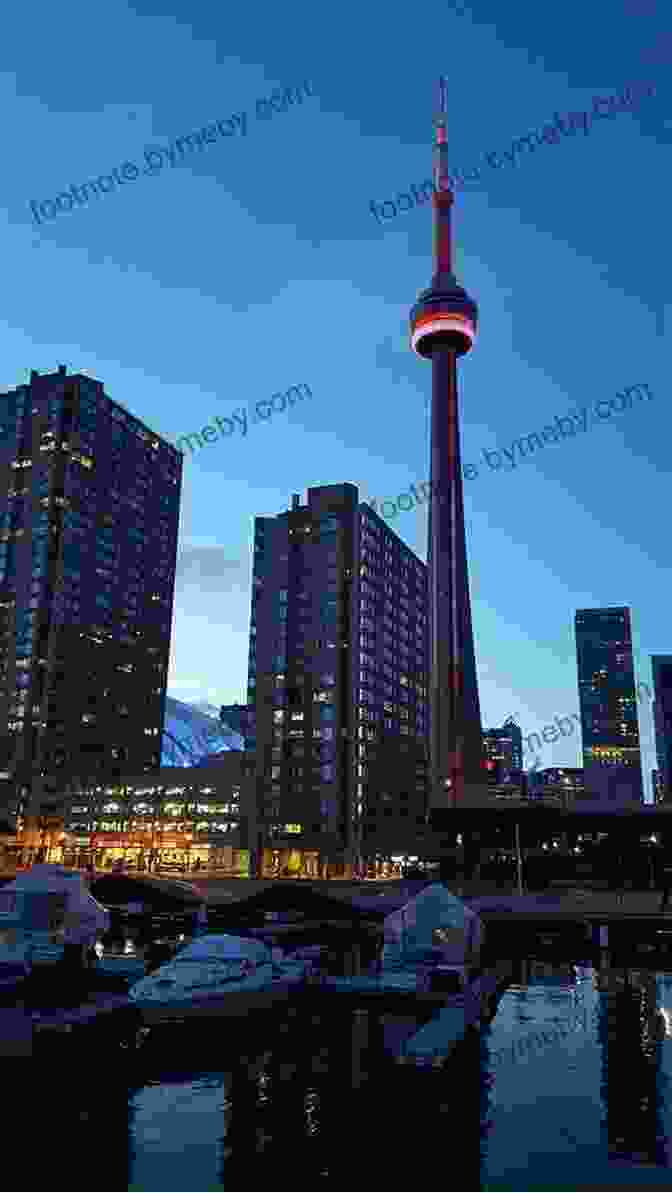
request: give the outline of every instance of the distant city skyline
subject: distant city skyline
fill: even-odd
[[[428,477],[427,368],[408,351],[407,305],[427,275],[429,204],[379,225],[368,208],[427,178],[434,78],[449,74],[451,160],[482,177],[458,190],[459,279],[479,298],[479,342],[460,374],[462,457],[480,471],[464,494],[479,695],[485,724],[500,724],[513,708],[526,735],[579,710],[572,625],[576,609],[617,603],[632,609],[637,678],[651,685],[650,656],[671,651],[667,594],[670,551],[657,514],[669,504],[668,322],[665,309],[672,81],[668,14],[660,6],[599,8],[569,2],[554,25],[543,10],[478,0],[459,14],[451,4],[436,8],[431,39],[421,23],[386,14],[384,56],[370,56],[382,33],[379,13],[346,4],[324,38],[306,21],[299,37],[280,9],[256,16],[250,8],[134,12],[120,5],[105,9],[94,34],[85,6],[40,10],[37,41],[34,11],[16,6],[8,11],[3,80],[7,137],[0,242],[11,287],[2,328],[5,387],[23,383],[30,369],[67,368],[103,380],[110,395],[167,441],[277,391],[278,384],[307,376],[315,399],[204,452],[185,466],[168,689],[178,698],[204,698],[214,706],[245,700],[254,518],[286,510],[291,492],[345,479],[381,501]],[[656,398],[565,445],[548,444],[503,477],[490,474],[480,452],[494,449],[644,378]],[[129,160],[144,168],[143,148],[175,148],[175,139],[246,111],[247,130],[192,151],[149,159],[159,170],[37,224],[27,201],[52,198]],[[569,111],[591,113],[595,96],[607,97],[635,78],[657,87],[632,113],[593,121],[552,145],[519,145],[511,167],[501,152]],[[427,504],[395,517],[391,528],[425,561]],[[578,765],[577,736],[544,745],[543,764]],[[655,766],[652,720],[643,700],[638,706],[646,774]],[[282,114],[257,96],[281,108],[282,90],[308,79],[311,94]],[[492,169],[480,155],[492,150],[506,164]]]

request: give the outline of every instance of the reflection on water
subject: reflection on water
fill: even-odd
[[[481,1035],[481,1061],[485,1079],[482,1112],[482,1189],[527,1189],[670,1188],[669,1143],[672,1133],[671,1067],[662,1005],[672,978],[640,969],[594,971],[590,980],[573,981],[560,967],[543,975],[531,965],[503,997],[496,1019]]]
[[[29,1111],[42,1122],[41,1149],[16,1187],[86,1189],[102,1187],[145,1190],[457,1188],[467,1190],[669,1189],[672,1129],[671,1046],[667,1026],[672,1008],[672,975],[632,969],[595,972],[590,966],[552,965],[523,961],[491,1024],[471,1033],[443,1069],[419,1071],[392,1062],[388,1047],[420,1025],[407,1017],[364,1013],[318,1000],[293,1015],[286,1011],[235,1024],[219,1020],[154,1028],[137,1051],[120,1052],[116,1060],[71,1036],[63,1054],[37,1057],[31,1106],[12,1106],[6,1125],[9,1135]],[[62,1165],[64,1185],[54,1183],[52,1156],[63,1155],[63,1140],[74,1138]],[[42,1184],[35,1179],[41,1163],[46,1166]]]

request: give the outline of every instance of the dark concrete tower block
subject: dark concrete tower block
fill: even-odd
[[[431,287],[421,293],[410,314],[411,346],[418,355],[432,361],[431,451],[431,500],[428,534],[429,597],[430,622],[430,776],[428,812],[487,803],[482,734],[469,596],[460,451],[456,361],[471,349],[477,327],[477,305],[458,283],[452,268],[451,211],[454,200],[448,173],[445,80],[441,80],[434,152],[434,274]]]

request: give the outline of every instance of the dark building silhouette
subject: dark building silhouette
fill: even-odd
[[[643,801],[642,775],[633,661],[630,611],[626,606],[576,611],[575,624],[585,786],[584,803],[587,808],[590,800],[609,809]]]
[[[523,766],[522,757],[522,731],[513,718],[508,717],[500,728],[483,729],[483,737],[485,756],[485,769],[487,777],[487,783],[490,788],[505,787],[520,787],[522,783]]]
[[[8,792],[13,792],[23,841],[31,850],[54,842],[39,829],[56,829],[63,815],[64,795],[70,778],[114,777],[130,770],[139,773],[159,768],[169,654],[182,466],[182,455],[104,393],[102,383],[62,367],[52,374],[31,373],[30,382],[0,396],[0,677],[0,767]]]
[[[257,732],[246,741],[256,743],[257,809],[259,833],[256,863],[260,875],[350,876],[362,860],[393,849],[412,852],[417,825],[425,823],[427,748],[427,598],[425,565],[366,503],[359,503],[355,485],[345,484],[310,488],[306,505],[295,494],[290,511],[256,519],[247,706],[239,720]],[[232,724],[230,706],[221,714]]]
[[[457,387],[457,360],[471,349],[476,333],[478,307],[454,277],[452,257],[451,211],[454,200],[448,169],[446,87],[441,79],[434,151],[434,272],[431,287],[421,293],[410,314],[411,348],[421,357],[432,361],[431,444],[431,492],[428,532],[430,727],[430,762],[429,807],[433,813],[487,802],[480,709],[476,671],[467,566]]]
[[[654,691],[654,718],[656,751],[658,767],[654,792],[654,802],[672,803],[672,655],[652,655],[652,664]]]

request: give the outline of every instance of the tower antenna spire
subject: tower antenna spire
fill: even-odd
[[[433,198],[434,216],[434,284],[440,284],[441,280],[453,276],[452,267],[451,209],[454,199],[448,169],[447,104],[447,79],[440,75],[438,84],[439,98],[438,110],[435,120],[434,158],[433,169],[434,194]]]

